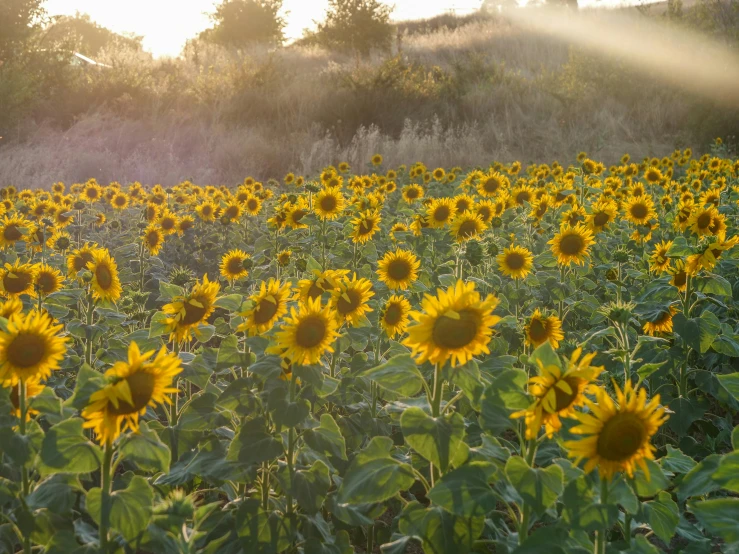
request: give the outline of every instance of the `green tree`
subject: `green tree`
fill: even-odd
[[[224,0],[217,8],[211,19],[214,23],[213,27],[202,32],[199,37],[207,41],[231,47],[240,48],[257,43],[280,45],[284,40],[284,29],[286,22],[280,14],[282,7],[283,0]]]
[[[142,37],[133,35],[126,36],[114,32],[92,21],[89,15],[78,13],[74,16],[60,16],[56,17],[53,24],[48,27],[44,41],[56,44],[63,43],[88,56],[95,56],[102,50],[118,44],[135,50],[142,50]]]
[[[368,55],[372,49],[389,49],[394,32],[394,28],[389,20],[392,8],[378,0],[330,0],[325,22],[318,25],[317,37],[319,42],[331,48],[347,51],[351,51],[364,56]]]
[[[0,62],[4,62],[21,55],[28,49],[28,44],[34,35],[41,27],[43,18],[46,12],[42,6],[43,0],[1,0],[0,5]]]

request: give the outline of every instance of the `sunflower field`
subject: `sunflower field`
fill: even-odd
[[[705,156],[679,149],[670,156],[606,166],[582,153],[569,164],[493,164],[484,168],[385,167],[379,153],[358,171],[342,163],[307,178],[292,174],[264,183],[248,178],[235,187],[202,186],[186,181],[168,188],[130,183],[54,183],[49,190],[2,189],[0,297],[0,552],[30,554],[151,553],[464,554],[739,552],[739,293],[739,160],[718,138]]]

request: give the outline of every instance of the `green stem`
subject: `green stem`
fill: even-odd
[[[100,543],[100,550],[101,554],[106,554],[108,551],[108,534],[111,506],[111,465],[113,453],[113,448],[111,442],[107,441],[104,448],[104,452],[103,463],[101,471],[101,516],[99,529]]]
[[[262,497],[262,505],[264,510],[267,511],[269,510],[269,497],[270,477],[269,462],[264,462],[262,472],[262,485],[261,489]]]
[[[632,518],[629,513],[625,513],[624,530],[623,528],[624,534],[624,539],[626,543],[630,548],[631,544],[631,522]]]
[[[606,550],[607,536],[607,528],[603,526],[602,530],[596,531],[594,554],[605,554]],[[608,490],[609,482],[601,476],[600,478],[601,496],[600,501],[601,505],[606,505],[608,500]]]
[[[369,527],[367,533],[367,553],[370,554],[374,551],[374,524],[370,526]]]
[[[434,371],[433,394],[431,407],[432,411],[432,416],[435,418],[439,417],[441,401],[443,393],[443,380],[441,374],[441,364],[436,363]]]
[[[93,322],[94,310],[95,306],[91,290],[87,298],[86,326],[87,326],[86,330],[85,361],[88,365],[92,367],[92,332],[90,328]]]
[[[294,482],[294,461],[295,439],[295,432],[294,427],[290,427],[288,431],[288,441],[287,464],[291,487]],[[295,400],[296,375],[294,370],[291,374],[291,380],[289,389],[290,401],[292,404]],[[294,511],[292,492],[289,490],[286,496],[287,504],[287,512],[290,516]]]
[[[19,429],[22,436],[26,435],[27,395],[27,389],[25,380],[21,379],[18,384],[19,392],[19,404],[20,416]],[[21,467],[22,481],[23,502],[25,503],[26,499],[30,493],[30,485],[27,467],[24,463]],[[31,541],[30,534],[23,536],[24,554],[31,554]]]

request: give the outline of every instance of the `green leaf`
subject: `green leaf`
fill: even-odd
[[[739,372],[735,373],[721,375],[717,375],[717,378],[722,387],[736,400],[739,401]]]
[[[229,447],[227,455],[227,460],[247,464],[259,463],[274,459],[283,454],[283,448],[282,443],[265,431],[263,419],[255,419],[253,420],[248,420],[241,425],[235,437]]]
[[[481,401],[480,425],[486,430],[490,431],[494,434],[499,434],[513,427],[516,423],[510,419],[510,415],[515,411],[527,408],[531,402],[525,391],[526,383],[528,379],[526,372],[519,369],[507,369],[498,374],[484,392]]]
[[[411,501],[403,510],[399,517],[398,528],[404,535],[416,537],[422,541],[424,551],[428,554],[465,554],[471,550],[475,540],[480,536],[484,527],[484,518],[480,517],[465,518],[453,515],[439,507],[424,508],[418,501]]]
[[[243,296],[238,294],[232,294],[220,297],[214,302],[214,307],[222,308],[228,311],[233,313],[237,313],[240,311],[243,300]]]
[[[675,448],[668,444],[666,447],[668,454],[660,460],[661,464],[663,468],[674,473],[681,473],[686,474],[692,470],[697,464],[692,458],[686,455],[680,450]]]
[[[296,499],[301,508],[310,514],[314,514],[320,510],[326,497],[331,484],[328,467],[324,463],[319,460],[314,463],[309,470],[298,470],[295,474],[293,485],[293,491]]]
[[[680,312],[673,317],[673,327],[676,334],[690,347],[694,350],[701,353],[705,353],[710,347],[720,330],[720,323],[716,315],[711,312],[706,310],[697,318],[688,319]]]
[[[111,502],[110,523],[111,527],[119,532],[131,544],[148,526],[151,515],[153,500],[153,493],[146,479],[140,476],[134,476],[125,489],[116,491],[111,494]],[[90,515],[99,525],[101,510],[101,488],[92,488],[87,495],[87,508]]]
[[[512,456],[505,465],[505,474],[511,484],[524,502],[540,515],[555,503],[560,494],[562,494],[564,486],[564,474],[562,468],[556,464],[543,469],[529,467],[525,460],[519,456]]]
[[[445,473],[452,460],[462,447],[465,430],[464,418],[457,412],[450,415],[434,418],[426,414],[421,408],[411,407],[404,411],[400,419],[401,430],[407,443],[418,453]]]
[[[548,341],[536,348],[529,358],[530,363],[539,371],[541,366],[545,367],[554,366],[561,370],[562,368],[560,359]]]
[[[684,236],[678,235],[673,239],[673,243],[668,250],[666,254],[667,257],[675,258],[688,256],[693,253],[692,249],[688,244],[686,239]]]
[[[463,517],[478,516],[483,516],[495,508],[497,501],[496,495],[488,484],[496,478],[497,470],[496,466],[487,462],[470,462],[459,468],[453,470],[443,476],[430,491],[428,496],[434,504],[442,507],[449,512]]]
[[[83,433],[83,420],[79,418],[72,418],[61,422],[51,427],[44,437],[40,453],[39,471],[44,475],[59,473],[70,473],[75,474],[88,473],[96,470],[100,465],[102,458],[102,453],[100,448],[89,440]]]
[[[156,312],[153,316],[150,322],[149,331],[149,338],[153,338],[168,334],[170,333],[170,329],[166,322],[168,316],[162,312]]]
[[[665,543],[669,544],[676,531],[679,519],[679,513],[678,506],[672,499],[669,493],[664,492],[660,492],[655,500],[644,503],[649,524],[657,536]]]
[[[736,335],[731,335],[723,334],[716,337],[712,344],[712,348],[717,352],[732,357],[739,357],[739,342]]]
[[[670,481],[665,475],[660,465],[652,460],[644,460],[649,471],[649,479],[642,468],[638,468],[635,474],[633,482],[637,493],[640,497],[653,497],[659,492],[667,489],[671,485]]]
[[[719,275],[713,274],[709,274],[705,276],[696,278],[696,290],[708,294],[731,297],[732,295],[732,287],[728,280]]]
[[[176,285],[160,280],[159,283],[159,290],[160,296],[158,300],[166,302],[170,301],[174,298],[184,296],[184,292],[182,288]]]
[[[713,479],[713,475],[720,465],[721,456],[713,454],[706,457],[687,473],[677,487],[676,492],[678,499],[682,502],[686,499],[693,496],[700,496],[719,489],[720,485]]]
[[[331,414],[321,414],[320,427],[312,429],[306,430],[303,436],[305,443],[315,452],[331,461],[332,459],[347,460],[345,439],[342,435],[339,428]]]
[[[720,483],[722,488],[734,492],[739,492],[739,451],[735,451],[722,456],[718,469],[711,477],[716,481]]]
[[[126,435],[119,449],[120,455],[130,461],[135,463],[140,469],[152,472],[169,472],[171,454],[170,449],[163,443],[155,432],[150,430],[145,422],[141,422],[139,428],[139,432]]]
[[[88,365],[84,363],[77,374],[74,393],[71,398],[64,403],[70,405],[77,410],[81,410],[89,404],[89,399],[91,395],[101,389],[107,384],[107,380],[103,374],[93,369]]]
[[[385,363],[373,368],[369,368],[359,372],[358,376],[365,377],[373,380],[381,387],[392,392],[405,396],[415,396],[422,388],[423,378],[413,358],[408,354],[400,354],[391,358]]]
[[[739,542],[739,526],[737,523],[739,520],[739,498],[718,498],[702,501],[692,501],[688,503],[688,508],[705,528],[709,533],[720,536],[729,543]]]
[[[514,550],[512,554],[540,554],[545,552],[547,554],[568,554],[563,545],[566,543],[568,536],[567,530],[562,526],[542,526],[537,529],[526,538],[523,543]]]

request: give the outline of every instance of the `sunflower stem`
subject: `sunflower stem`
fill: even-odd
[[[288,441],[287,464],[289,477],[291,485],[294,483],[294,460],[295,438],[295,432],[294,427],[290,427],[288,431]],[[291,379],[289,389],[290,402],[294,403],[295,399],[296,379],[296,375],[294,371],[291,374]],[[287,514],[292,515],[294,511],[292,491],[288,491],[286,495],[287,505]]]
[[[90,290],[87,299],[86,326],[85,333],[86,337],[85,354],[85,362],[92,367],[92,332],[90,328],[92,324],[95,304],[93,299],[92,290]]]
[[[110,500],[111,490],[111,465],[113,454],[113,448],[110,441],[106,441],[104,449],[104,454],[101,472],[101,514],[99,530],[100,544],[100,550],[101,554],[106,554],[108,550],[108,534],[111,506]]]
[[[264,462],[262,470],[261,488],[262,502],[262,506],[265,511],[268,511],[269,507],[269,497],[270,479],[270,475],[269,462]]]
[[[432,401],[432,416],[435,418],[439,417],[440,413],[440,408],[443,391],[443,380],[441,374],[441,364],[437,363],[434,370],[434,381]]]
[[[20,379],[18,385],[19,408],[20,416],[19,429],[21,436],[25,436],[26,432],[27,398],[27,391],[25,379]],[[23,500],[21,501],[25,504],[26,499],[30,492],[30,487],[28,471],[24,463],[21,467]],[[24,554],[31,554],[31,541],[30,534],[23,536],[23,542]]]
[[[602,529],[596,532],[594,554],[605,554],[606,550],[607,536],[607,529],[604,525]],[[608,496],[609,482],[601,476],[600,479],[601,496],[600,501],[601,505],[606,505],[608,501]]]

